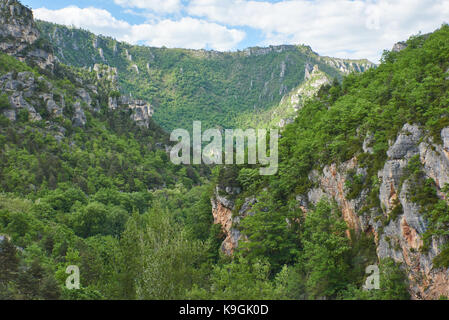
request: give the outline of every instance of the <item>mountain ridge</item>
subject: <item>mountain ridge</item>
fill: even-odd
[[[193,121],[202,121],[205,127],[219,127],[234,128],[241,114],[255,110],[265,111],[277,106],[281,99],[304,81],[306,64],[316,65],[331,78],[339,78],[352,72],[362,72],[376,65],[364,60],[356,61],[317,56],[309,46],[295,45],[270,46],[266,48],[255,47],[235,52],[225,52],[185,49],[172,49],[130,45],[108,37],[98,36],[88,31],[40,21],[38,25],[44,38],[58,47],[55,53],[58,58],[66,64],[90,68],[98,63],[107,64],[118,69],[120,87],[124,93],[149,101],[155,108],[154,119],[168,131],[181,126],[187,129],[191,128]]]

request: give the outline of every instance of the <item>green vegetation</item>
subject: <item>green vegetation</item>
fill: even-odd
[[[373,235],[350,231],[336,204],[323,199],[315,205],[309,204],[307,214],[298,204],[297,197],[307,194],[316,184],[308,178],[310,172],[330,164],[338,164],[356,157],[368,175],[360,175],[354,170],[348,172],[345,191],[349,199],[356,199],[364,190],[368,191],[366,210],[380,210],[378,170],[383,167],[388,147],[405,123],[416,123],[436,141],[441,131],[449,122],[449,83],[446,78],[449,65],[449,26],[445,25],[431,35],[412,37],[402,52],[385,52],[380,66],[363,74],[352,74],[321,88],[316,97],[304,101],[295,121],[282,132],[279,148],[279,173],[275,176],[259,176],[257,166],[227,166],[211,168],[204,166],[175,166],[169,161],[165,146],[170,144],[166,133],[152,120],[147,128],[134,124],[127,109],[109,110],[107,106],[109,96],[118,97],[119,93],[106,82],[97,81],[95,73],[77,67],[90,66],[103,60],[95,46],[101,46],[106,62],[119,69],[121,89],[137,98],[149,99],[158,109],[154,118],[167,128],[190,127],[192,119],[205,121],[205,126],[231,127],[255,109],[263,113],[276,105],[284,112],[280,97],[303,82],[305,62],[312,60],[332,79],[341,75],[306,47],[285,47],[282,52],[256,53],[261,49],[232,53],[161,49],[131,46],[85,32],[40,22],[39,26],[48,39],[37,44],[44,47],[55,41],[63,43],[64,61],[72,66],[59,65],[52,74],[47,75],[10,57],[0,54],[0,73],[30,71],[37,77],[37,94],[51,91],[55,100],[66,101],[62,116],[51,115],[44,104],[32,104],[44,120],[31,122],[30,112],[19,111],[16,122],[0,116],[0,299],[409,299],[407,278],[403,267],[388,259],[378,261]],[[425,243],[434,235],[447,236],[449,213],[447,202],[439,199],[434,181],[425,179],[417,159],[413,158],[407,170],[410,200],[419,204],[429,225]],[[213,224],[211,201],[217,186],[238,188],[243,192],[232,195],[236,205],[235,215],[250,196],[258,200],[237,227],[243,237],[233,256],[222,255],[220,248],[223,238],[221,227]],[[77,90],[92,83],[99,89],[91,97],[98,102],[98,111],[83,105],[87,123],[82,128],[72,126]],[[362,287],[366,279],[365,268],[373,263],[380,266],[380,290],[364,291]],[[67,265],[80,266],[81,290],[68,290],[65,286]],[[444,248],[434,262],[436,267],[448,266],[448,249]],[[372,154],[364,154],[362,146],[367,135],[372,135]],[[388,219],[394,219],[404,210],[398,203]],[[0,108],[8,108],[8,96],[0,95]],[[131,70],[137,64],[140,73]]]
[[[410,159],[406,172],[403,178],[404,180],[408,179],[409,189],[406,196],[413,202],[419,205],[421,214],[425,217],[428,225],[426,231],[423,236],[424,244],[422,249],[425,251],[430,247],[433,236],[448,236],[449,216],[449,207],[448,203],[437,195],[437,187],[435,181],[430,178],[426,179],[426,176],[423,170],[419,155]],[[448,254],[444,250],[436,259],[437,265],[447,264],[445,256]],[[447,185],[442,191],[446,193],[449,191]]]
[[[257,213],[242,220],[239,227],[241,231],[249,240],[240,246],[241,254],[251,259],[268,259],[272,272],[277,273],[286,265],[297,286],[294,298],[347,298],[400,299],[408,298],[403,270],[392,263],[386,263],[384,285],[389,287],[374,294],[351,290],[351,285],[360,288],[364,267],[374,260],[373,247],[372,240],[360,245],[356,237],[351,237],[352,244],[343,236],[347,226],[339,223],[337,218],[340,214],[331,213],[335,209],[321,204],[304,219],[296,199],[298,195],[305,195],[315,185],[309,178],[309,173],[314,169],[320,170],[327,165],[341,163],[356,157],[367,173],[366,177],[357,174],[354,170],[347,173],[346,194],[350,199],[357,198],[363,189],[368,191],[368,200],[361,212],[376,209],[380,212],[378,171],[383,167],[387,158],[388,141],[393,141],[405,123],[417,123],[435,141],[449,118],[449,84],[446,73],[449,66],[449,26],[444,25],[430,36],[414,36],[408,42],[408,47],[400,52],[385,52],[381,64],[377,69],[345,77],[342,83],[335,82],[321,88],[316,98],[305,103],[294,122],[286,127],[282,134],[279,147],[279,173],[272,177],[258,177],[251,174],[253,168],[247,167],[232,175],[237,176],[243,190],[236,203],[241,204],[246,197],[257,194],[258,202],[252,210]],[[418,159],[412,159],[406,176],[412,186],[409,190],[411,201],[419,203],[429,227],[424,237],[425,244],[435,235],[443,236],[447,235],[448,204],[437,197],[434,181],[422,179]],[[373,134],[372,144],[373,154],[365,154],[362,148],[363,140]],[[388,219],[394,219],[402,213],[403,209],[398,202]],[[446,265],[447,249],[435,261],[439,267]],[[357,274],[347,278],[352,263],[357,263]],[[360,260],[353,258],[363,256],[367,258]],[[355,247],[361,251],[354,255]]]
[[[86,31],[38,21],[37,25],[46,39],[59,47],[58,58],[66,64],[78,67],[93,67],[95,63],[107,64],[118,69],[119,82],[123,91],[150,102],[156,107],[154,117],[155,121],[168,131],[178,128],[191,129],[193,121],[202,121],[204,128],[214,127],[233,128],[243,125],[253,125],[252,117],[259,114],[262,121],[265,117],[267,110],[278,105],[283,96],[303,82],[306,64],[318,65],[320,70],[332,78],[341,78],[342,74],[338,69],[326,63],[326,59],[322,59],[307,46],[294,46],[272,47],[268,50],[261,48],[252,48],[245,51],[224,53],[211,51],[157,48],[131,45],[117,41],[108,37],[98,36]],[[363,69],[368,65],[373,66],[367,61],[358,61],[364,64]],[[102,48],[102,58],[98,48]],[[138,67],[139,72],[136,72],[134,65]],[[67,45],[58,46],[59,42]],[[258,125],[265,125],[259,121]]]

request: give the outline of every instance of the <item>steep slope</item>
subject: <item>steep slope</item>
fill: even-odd
[[[327,74],[319,70],[318,65],[313,66],[307,63],[305,78],[303,83],[282,98],[278,106],[269,109],[265,111],[246,113],[241,115],[238,120],[242,127],[252,127],[254,128],[269,127],[273,128],[278,127],[282,128],[293,121],[296,116],[298,111],[303,107],[304,103],[313,98],[317,94],[321,87],[327,84],[330,84],[332,80],[330,78]]]
[[[152,106],[146,102],[122,95],[117,91],[116,70],[104,65],[95,65],[92,71],[67,66],[54,59],[52,46],[39,38],[39,31],[34,24],[32,12],[17,1],[1,0],[0,5],[0,49],[0,164],[0,299],[78,299],[135,298],[134,282],[128,282],[130,272],[129,257],[120,239],[130,219],[144,213],[160,199],[165,199],[165,192],[175,194],[180,190],[183,196],[196,199],[199,190],[193,186],[200,184],[208,172],[207,168],[180,167],[171,164],[166,150],[170,144],[167,133],[151,120]],[[71,291],[65,287],[67,265],[78,265],[82,274],[81,290]],[[173,209],[184,212],[189,206],[186,200],[182,209]],[[130,246],[138,246],[138,241],[130,241]]]
[[[123,92],[148,101],[155,106],[154,119],[167,130],[180,127],[190,128],[194,120],[203,121],[204,127],[235,127],[238,119],[243,113],[262,112],[278,105],[282,97],[302,83],[307,76],[306,64],[318,65],[319,69],[331,78],[338,78],[353,71],[362,72],[374,66],[370,61],[353,61],[321,57],[306,46],[273,46],[266,48],[250,48],[244,51],[230,52],[157,48],[131,45],[85,31],[39,21],[38,25],[45,39],[54,44],[58,49],[56,53],[57,57],[66,64],[81,67],[92,67],[98,62],[118,69],[119,82]]]
[[[321,295],[348,295],[338,284],[344,286],[345,268],[359,266],[363,256],[359,256],[356,264],[345,262],[345,255],[328,256],[342,273],[335,279],[324,269],[319,276],[301,269],[304,265],[317,264],[320,250],[327,250],[325,243],[315,245],[316,256],[307,256],[307,249],[314,238],[310,238],[310,225],[317,214],[324,214],[323,201],[337,204],[340,217],[346,222],[347,234],[351,240],[353,248],[369,248],[369,240],[361,246],[358,239],[362,236],[372,237],[379,265],[391,260],[400,266],[407,279],[407,288],[414,299],[436,299],[449,296],[448,228],[449,206],[447,201],[449,164],[448,140],[449,124],[449,26],[443,25],[440,29],[429,35],[413,37],[384,55],[380,66],[363,74],[347,76],[341,85],[337,83],[322,87],[316,98],[307,101],[298,112],[296,120],[284,129],[280,143],[279,174],[271,178],[262,178],[254,174],[255,168],[245,168],[221,175],[235,177],[233,187],[239,189],[239,193],[217,194],[213,197],[213,212],[217,222],[227,221],[224,227],[227,237],[223,247],[227,252],[236,251],[258,257],[272,253],[271,262],[280,264],[297,259],[306,292],[310,281],[320,279],[321,283],[328,281],[328,286],[321,289]],[[396,285],[402,286],[399,280],[386,283],[380,291],[363,292],[351,289],[349,297],[378,298],[399,298],[401,294],[390,296],[389,290]],[[299,236],[290,234],[293,240],[276,237],[282,228],[267,222],[277,220],[287,231],[298,222]],[[363,261],[361,270],[374,261]],[[295,253],[291,248],[299,248],[306,251]],[[219,187],[225,189],[229,179]],[[316,292],[316,287],[310,287],[311,292]]]

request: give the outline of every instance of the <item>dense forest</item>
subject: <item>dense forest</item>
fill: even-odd
[[[449,26],[444,25],[432,34],[411,37],[403,51],[385,51],[380,66],[343,76],[304,47],[291,48],[278,55],[245,56],[242,52],[230,54],[126,46],[111,39],[101,38],[104,57],[118,68],[119,87],[115,88],[101,79],[90,67],[98,61],[90,59],[99,52],[80,51],[86,56],[71,54],[74,45],[85,48],[92,46],[92,33],[58,26],[59,38],[48,38],[56,26],[45,22],[38,22],[44,36],[33,45],[57,54],[57,43],[62,48],[65,61],[55,63],[53,69],[45,69],[23,57],[25,50],[13,55],[0,52],[0,299],[343,299],[410,299],[413,293],[409,268],[393,257],[380,257],[378,247],[386,229],[403,216],[406,209],[398,201],[389,212],[379,200],[380,180],[378,173],[390,158],[388,151],[406,124],[416,124],[424,134],[420,140],[442,145],[442,129],[449,127]],[[265,112],[286,102],[281,99],[304,82],[304,66],[311,58],[330,79],[294,113],[295,120],[283,129],[279,143],[279,173],[273,176],[260,176],[256,165],[222,166],[178,166],[170,163],[168,151],[171,143],[164,128],[191,124],[192,119],[205,121],[214,126],[228,126],[238,116],[250,123],[245,114],[256,103]],[[449,235],[449,206],[445,197],[449,189],[429,177],[418,155],[407,160],[400,187],[408,186],[407,199],[421,208],[420,214],[426,223],[422,246],[414,254],[427,252],[436,237],[446,240]],[[310,173],[323,171],[327,166],[344,164],[356,157],[360,170],[347,171],[344,186],[345,197],[351,201],[364,196],[358,217],[369,215],[376,223],[372,229],[358,230],[347,223],[342,208],[336,200],[325,196],[305,208],[300,199],[319,186]],[[108,105],[109,97],[130,93],[135,97],[148,99],[161,110],[147,126],[138,125],[130,116],[133,111],[123,106],[113,110]],[[227,235],[223,227],[214,222],[214,200],[220,196],[233,202],[232,215],[233,226],[240,234],[240,242],[231,255],[224,252],[222,244]],[[275,67],[286,59],[303,67],[286,74],[285,91],[280,90],[279,78],[259,101],[265,80],[260,74],[281,73]],[[365,270],[370,264],[380,267],[380,290],[363,290],[367,276]],[[66,288],[68,265],[79,265],[81,286],[78,291]],[[442,240],[440,251],[433,259],[434,269],[449,268],[449,246]],[[141,73],[129,72],[125,59],[113,53],[127,48]],[[250,198],[254,198],[250,214],[240,215]],[[233,80],[229,76],[231,61],[234,68],[243,68]],[[153,56],[148,70],[142,56]],[[263,113],[257,123],[274,120]],[[22,97],[19,108],[12,109],[16,97]],[[25,10],[16,0],[8,2]],[[64,106],[57,113],[52,105]],[[230,188],[240,192],[222,192]],[[249,84],[256,87],[248,93]]]
[[[258,113],[262,114],[273,107],[277,106],[283,96],[303,82],[306,65],[316,65],[331,78],[341,78],[344,72],[356,71],[361,72],[375,65],[367,60],[344,60],[335,62],[341,66],[333,65],[334,59],[326,57],[321,57],[308,46],[274,46],[267,48],[250,48],[244,51],[222,53],[214,51],[159,48],[141,46],[134,46],[86,31],[45,22],[39,20],[37,24],[43,37],[59,48],[54,53],[63,63],[73,66],[91,68],[97,63],[106,64],[116,68],[120,74],[119,82],[123,92],[148,101],[155,106],[154,120],[168,131],[178,128],[191,129],[192,119],[203,122],[204,127],[234,128],[246,124],[245,118]]]

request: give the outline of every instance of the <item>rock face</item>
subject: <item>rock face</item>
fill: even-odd
[[[405,49],[406,47],[407,49],[407,44],[404,42],[399,42],[395,44],[392,49],[393,52],[399,52]]]
[[[212,212],[215,224],[220,224],[226,237],[222,244],[221,249],[226,255],[231,255],[238,246],[238,244],[242,237],[238,227],[239,222],[245,217],[249,215],[254,215],[251,211],[252,206],[258,201],[254,198],[247,198],[236,216],[232,215],[235,208],[235,203],[231,198],[240,193],[240,188],[226,188],[223,190],[217,186],[214,195],[211,200],[212,208]]]
[[[33,14],[31,10],[21,4],[16,0],[4,0],[0,2],[0,50],[10,55],[14,55],[21,61],[29,60],[36,64],[42,69],[53,70],[56,59],[54,55],[37,41],[41,37],[33,19]]]
[[[117,69],[106,65],[99,64],[95,64],[92,70],[96,72],[97,78],[98,80],[103,79],[110,81],[112,85],[117,86],[118,78],[118,76]]]
[[[142,100],[134,99],[129,96],[123,95],[119,96],[115,95],[108,98],[108,105],[109,109],[114,110],[122,107],[127,108],[132,110],[131,119],[133,119],[137,124],[148,128],[150,119],[154,113],[154,109],[152,105]],[[101,81],[103,85],[107,87],[109,90],[118,92],[119,87],[118,82],[117,69],[106,65],[95,64],[93,69],[97,75],[97,79]],[[82,97],[85,102],[90,104],[88,100],[91,99],[79,93],[77,94]]]
[[[75,112],[74,111],[74,116],[72,120],[73,124],[73,126],[78,127],[83,127],[86,123],[87,122],[85,114],[82,108],[81,109],[81,104],[80,102],[76,102],[74,106]]]
[[[349,74],[355,72],[360,73],[372,68],[376,68],[376,65],[367,60],[349,60],[336,58],[326,57],[321,57],[327,64],[338,69],[344,74]]]
[[[350,172],[366,177],[366,172],[358,166],[356,157],[338,166],[334,165],[325,167],[322,172],[313,171],[308,178],[319,186],[309,191],[306,196],[300,195],[297,198],[299,204],[306,212],[309,205],[316,203],[324,197],[335,200],[341,209],[343,216],[349,227],[360,232],[370,232],[374,234],[377,246],[377,254],[380,259],[391,258],[401,263],[410,280],[410,293],[414,299],[437,299],[442,295],[449,296],[449,269],[433,269],[433,260],[441,251],[442,246],[445,242],[443,238],[433,237],[428,251],[422,251],[423,241],[423,234],[427,231],[428,226],[419,206],[408,199],[407,195],[409,190],[417,187],[412,185],[405,175],[405,170],[411,158],[418,155],[426,177],[434,180],[439,190],[449,183],[449,127],[441,131],[442,145],[435,144],[430,141],[423,140],[424,134],[416,125],[406,124],[387,152],[388,158],[382,170],[378,171],[378,176],[380,184],[378,197],[381,205],[381,210],[372,209],[367,212],[361,210],[367,199],[367,190],[362,190],[359,196],[355,199],[349,200],[345,188],[345,183]],[[400,204],[403,211],[393,216],[392,211]],[[443,193],[439,192],[442,199],[444,199]],[[380,222],[387,220],[387,224]],[[369,135],[368,140],[373,138]]]
[[[25,7],[15,0],[6,0],[0,2],[0,36],[1,40],[0,45],[1,50],[11,55],[17,54],[36,41],[39,37],[39,33],[33,22],[33,15],[31,10]]]
[[[351,170],[356,170],[354,174],[361,175],[365,175],[366,171],[357,167],[357,159],[354,158],[349,161],[342,164],[338,167],[334,164],[330,166],[326,166],[320,175],[315,171],[309,175],[309,179],[320,187],[313,189],[308,192],[307,197],[308,202],[315,205],[324,197],[326,197],[330,200],[332,199],[336,201],[341,209],[344,218],[350,228],[359,231],[363,228],[362,227],[358,217],[357,212],[362,208],[365,195],[359,199],[348,200],[346,196],[346,191],[345,184],[347,177],[347,173]]]
[[[150,119],[153,115],[154,111],[153,107],[148,103],[142,100],[134,100],[128,104],[129,108],[133,111],[131,117],[136,123],[142,126],[148,127]]]
[[[34,76],[31,72],[21,72],[16,75],[11,72],[0,77],[0,90],[9,96],[10,107],[2,112],[10,121],[15,121],[20,111],[24,110],[28,111],[30,121],[40,121],[42,118],[32,105],[26,99],[32,96],[36,89],[36,83]]]
[[[323,85],[330,84],[330,80],[326,74],[320,71],[318,65],[313,66],[307,62],[305,70],[305,82],[283,97],[277,109],[273,113],[272,118],[281,115],[282,119],[277,123],[280,128],[282,128],[286,125],[294,121],[297,113],[304,105],[305,101],[313,97]]]
[[[150,119],[154,113],[154,109],[152,105],[142,100],[135,100],[128,96],[120,96],[119,98],[115,97],[109,97],[108,105],[110,109],[114,110],[120,107],[131,109],[132,111],[130,118],[135,121],[138,125],[143,126],[148,128],[149,126]]]

